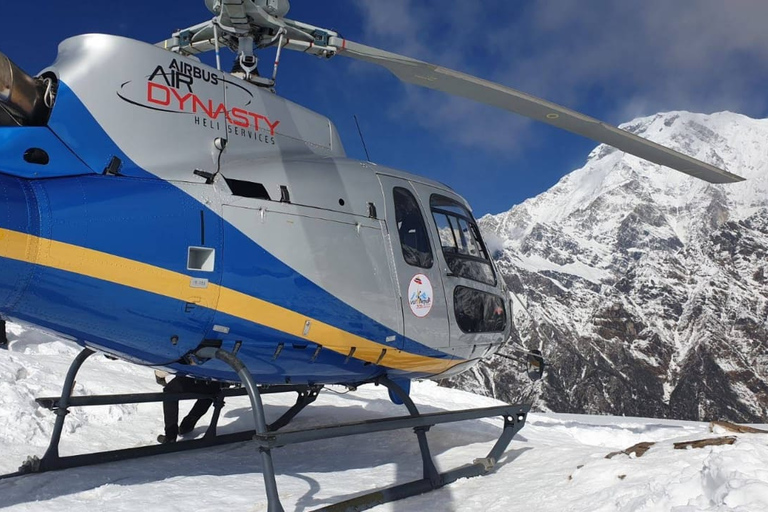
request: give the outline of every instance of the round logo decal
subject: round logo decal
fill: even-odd
[[[420,318],[427,316],[432,308],[434,297],[432,286],[428,277],[422,274],[416,274],[411,280],[408,291],[408,297],[410,308],[414,315]]]

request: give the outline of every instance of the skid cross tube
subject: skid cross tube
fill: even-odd
[[[176,400],[187,400],[203,398],[213,398],[211,394],[191,393],[172,393],[159,392],[155,393],[145,393],[81,396],[69,397],[68,407],[132,404],[169,401]],[[319,390],[323,386],[287,385],[272,385],[268,386],[259,386],[261,395],[289,392],[296,392],[301,394],[313,389]],[[61,397],[40,397],[35,399],[40,406],[49,409],[61,408]],[[229,397],[243,396],[247,395],[247,390],[241,387],[223,388],[216,396]]]

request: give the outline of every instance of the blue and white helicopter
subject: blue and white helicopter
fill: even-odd
[[[41,326],[85,347],[70,369],[61,397],[39,401],[57,411],[57,425],[47,454],[26,464],[24,471],[41,471],[252,438],[260,445],[270,511],[281,509],[269,450],[286,444],[398,428],[416,428],[422,452],[425,478],[356,501],[370,506],[439,487],[457,479],[488,472],[525,421],[528,405],[421,415],[407,395],[410,380],[451,377],[496,354],[510,340],[511,306],[503,278],[496,269],[466,201],[447,186],[412,174],[347,158],[337,130],[329,119],[278,96],[273,89],[282,50],[289,49],[327,58],[345,56],[383,66],[404,81],[482,102],[539,120],[716,184],[742,180],[737,176],[568,109],[485,80],[343,39],[334,31],[288,19],[288,0],[205,0],[214,18],[180,31],[156,46],[110,35],[83,35],[62,42],[56,62],[32,78],[0,54],[0,312],[2,317]],[[70,397],[79,366],[94,351],[177,374],[243,384],[219,395],[213,422],[204,439],[142,449],[59,458],[58,444],[68,407],[169,399],[165,396]],[[325,383],[355,387],[372,381],[389,387],[393,399],[406,404],[410,415],[318,430],[285,432],[277,430],[314,399]],[[492,415],[505,418],[504,433],[488,457],[452,472],[437,473],[424,434],[431,425]],[[236,438],[216,435],[216,420],[225,395],[249,394],[257,430]],[[267,426],[260,395],[280,391],[298,392],[297,405],[277,422]],[[195,55],[224,48],[237,53],[238,72],[228,73],[202,63]],[[257,75],[257,50],[277,47],[273,77]],[[544,366],[538,354],[524,354],[535,369]]]

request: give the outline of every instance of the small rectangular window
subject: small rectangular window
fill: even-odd
[[[215,249],[200,247],[189,247],[188,252],[187,270],[213,272],[215,261]]]

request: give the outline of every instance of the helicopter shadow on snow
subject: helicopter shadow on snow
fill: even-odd
[[[295,502],[294,510],[303,511],[346,500],[382,488],[422,479],[422,463],[416,435],[409,429],[323,440],[287,446],[272,450],[279,488],[289,485],[297,495],[295,479],[303,481],[307,488]],[[255,490],[257,499],[266,500],[260,470],[261,462],[255,447],[245,442],[192,451],[26,476],[0,481],[0,508],[36,501],[40,502],[94,490],[104,486],[121,486],[128,490],[132,487],[181,477],[230,476],[242,475],[242,488]],[[472,420],[432,428],[428,434],[432,454],[441,472],[455,467],[441,465],[438,458],[451,449],[480,443],[484,446],[473,446],[474,451],[456,465],[463,465],[478,457],[484,457],[501,433],[499,422]],[[386,399],[367,399],[350,396],[351,401],[359,402],[359,406],[315,405],[302,412],[286,430],[313,428],[323,425],[367,420],[388,415],[406,415],[405,408],[395,406]],[[253,429],[253,417],[249,407],[234,407],[227,411],[223,415],[232,421],[218,429],[220,434]],[[510,463],[532,447],[519,445],[527,440],[518,433],[497,465],[497,468]],[[331,480],[334,474],[348,482],[347,494],[319,497],[323,487],[322,480]],[[381,472],[388,476],[364,475],[359,488],[354,488],[355,479],[345,472],[392,466],[396,467],[394,479],[389,468]],[[452,511],[461,509],[461,505],[454,506],[449,486],[438,491],[441,510]],[[269,422],[287,410],[288,406],[272,406],[267,403],[264,408]],[[439,412],[445,409],[419,404],[422,413]],[[408,510],[408,503],[395,503],[392,510]],[[201,436],[205,427],[199,427],[193,433]],[[292,500],[283,498],[283,505],[289,508]],[[318,480],[308,475],[328,474]]]
[[[317,496],[322,491],[322,484],[309,476],[305,473],[317,472],[317,468],[307,468],[306,472],[294,471],[286,475],[305,481],[309,488],[296,502],[296,511],[307,511],[352,499],[374,491],[417,480],[423,477],[420,455],[418,449],[409,449],[398,454],[396,461],[389,453],[388,462],[397,464],[395,478],[390,481],[381,481],[368,488],[361,487],[346,494],[332,496],[324,499]],[[439,509],[446,512],[459,512],[467,509],[459,503],[456,503],[452,496],[450,484],[436,491],[432,498],[434,503],[439,503]],[[525,452],[534,449],[529,446],[515,449],[508,449],[496,465],[496,470],[514,461]],[[389,504],[390,510],[397,512],[403,512],[417,510],[412,502],[404,501],[399,501]],[[443,453],[444,449],[438,447],[439,436],[434,435],[429,438],[433,456]],[[454,447],[450,441],[455,442],[457,438],[447,433],[443,435],[448,441],[445,451]],[[454,467],[443,467],[437,463],[438,471],[444,471],[454,469]],[[462,462],[459,466],[472,461],[471,459]],[[413,442],[416,443],[415,435]],[[367,451],[360,454],[365,455]]]

